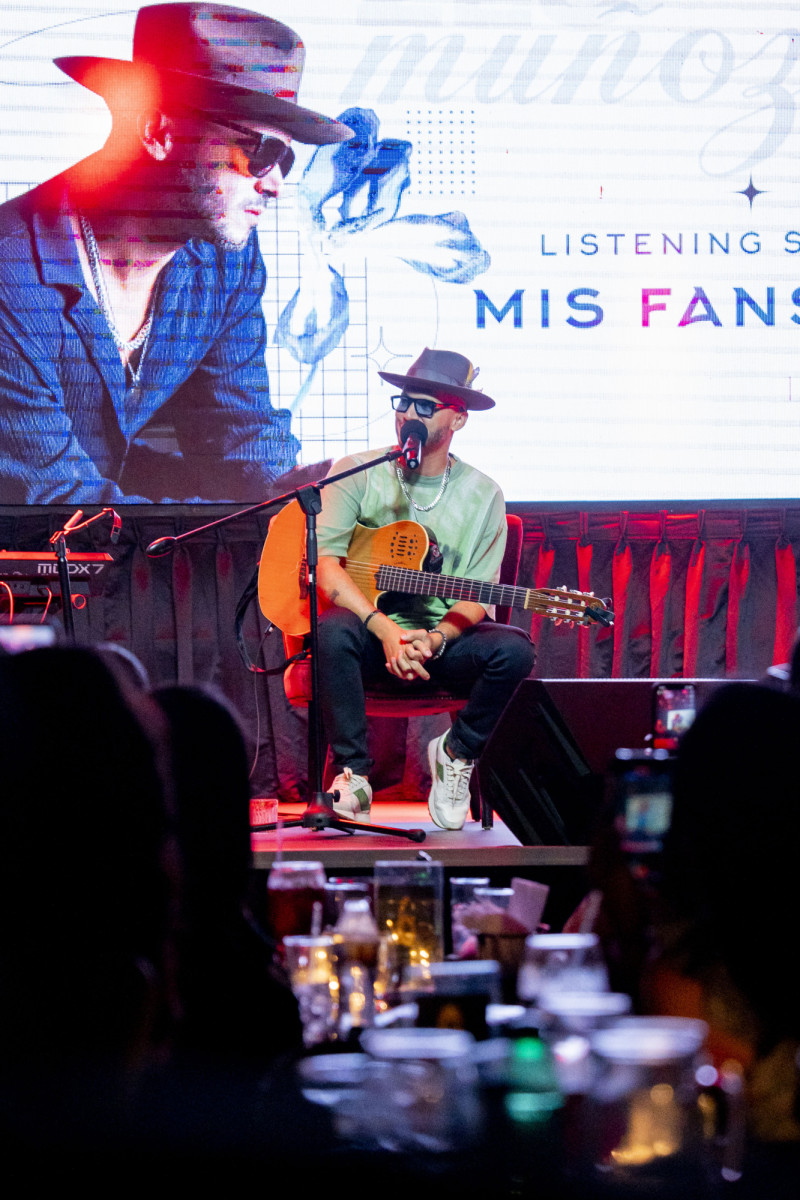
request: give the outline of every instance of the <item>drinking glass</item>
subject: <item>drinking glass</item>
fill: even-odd
[[[443,868],[441,863],[421,861],[391,861],[375,862],[375,882],[376,890],[375,913],[380,933],[387,936],[396,947],[399,964],[403,978],[425,976],[430,962],[443,960]]]
[[[322,907],[324,900],[325,877],[322,863],[305,861],[285,860],[272,864],[267,883],[267,912],[270,925],[275,938],[280,942],[288,935],[311,934],[314,906],[318,901]]]
[[[597,935],[590,933],[563,934],[532,934],[526,939],[524,959],[518,975],[517,989],[520,999],[542,1005],[550,993],[558,991],[575,991],[590,992],[607,991],[609,987],[608,976]]]
[[[501,968],[497,962],[469,960],[433,963],[430,968],[433,990],[424,990],[415,996],[418,1007],[416,1025],[420,1027],[462,1029],[470,1033],[478,1040],[484,1040],[490,1036],[487,1015],[488,1006],[501,1000]]]
[[[282,941],[292,990],[298,1001],[305,1045],[309,1047],[331,1040],[336,1030],[338,1013],[338,987],[336,977],[334,940],[331,936],[287,935]]]
[[[375,984],[378,971],[380,940],[378,929],[367,898],[345,900],[342,913],[332,933],[335,946],[339,1004],[339,1036],[346,1040],[354,1031],[372,1026],[375,1016]]]
[[[369,880],[354,880],[328,879],[325,885],[325,904],[324,921],[326,928],[335,926],[340,917],[346,902],[352,899],[370,899],[371,884]]]
[[[588,1097],[578,1108],[578,1158],[584,1169],[615,1189],[613,1195],[635,1194],[662,1195],[707,1195],[710,1148],[699,1102],[701,1091],[701,1053],[708,1028],[701,1021],[681,1018],[647,1018],[627,1017],[590,1035],[595,1074]]]
[[[271,823],[277,821],[278,813],[278,803],[277,799],[260,798],[250,798],[250,826],[256,826]]]
[[[564,1094],[579,1095],[586,1094],[591,1084],[590,1039],[592,1033],[621,1019],[631,1011],[631,998],[624,993],[552,990],[539,1001],[541,1038],[549,1044],[561,1090]]]
[[[308,1100],[331,1110],[335,1126],[339,1126],[339,1117],[351,1101],[360,1097],[363,1090],[366,1072],[367,1056],[361,1053],[319,1053],[300,1060],[297,1065],[303,1096]],[[351,1131],[346,1128],[341,1131],[346,1134]],[[359,1111],[364,1105],[357,1104]]]
[[[473,898],[474,891],[478,887],[485,887],[489,885],[489,877],[452,877],[449,882],[452,950],[454,954],[458,954],[465,943],[474,934],[462,924],[463,915]]]
[[[481,886],[474,889],[474,902],[490,911],[496,910],[507,912],[514,894],[513,889],[509,887],[499,887]]]
[[[400,1028],[365,1031],[361,1043],[369,1058],[366,1074],[365,1110],[369,1115],[369,1131],[381,1147],[394,1151],[452,1151],[470,1147],[479,1133],[480,1110],[477,1092],[477,1072],[472,1059],[474,1038],[464,1030],[448,1029]]]

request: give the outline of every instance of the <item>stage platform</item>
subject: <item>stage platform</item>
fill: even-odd
[[[427,834],[425,842],[415,843],[400,837],[357,832],[353,834],[332,830],[293,829],[252,834],[253,868],[268,870],[278,853],[280,837],[283,858],[321,860],[327,873],[369,869],[380,859],[415,859],[421,850],[443,864],[448,874],[467,869],[471,872],[492,868],[575,867],[585,865],[589,849],[584,846],[523,846],[496,814],[493,828],[484,831],[479,822],[469,820],[461,831],[442,831],[431,822],[426,803],[405,802],[376,802],[372,808],[372,820],[379,824],[409,829],[422,828]],[[288,819],[302,815],[305,806],[300,804],[280,805],[280,817]]]

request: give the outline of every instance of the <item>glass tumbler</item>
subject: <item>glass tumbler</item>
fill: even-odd
[[[390,861],[375,862],[375,914],[380,934],[388,937],[396,949],[402,980],[426,978],[429,963],[443,960],[443,868],[441,863],[422,861]]]
[[[280,943],[288,935],[311,934],[315,902],[323,906],[325,893],[325,877],[322,863],[296,860],[285,860],[272,864],[267,883],[267,916],[274,936]]]
[[[524,959],[519,971],[517,989],[519,997],[526,1002],[544,1004],[550,993],[564,991],[603,992],[609,989],[608,975],[597,935],[590,933],[563,934],[532,934],[526,939]]]
[[[292,990],[298,1001],[305,1045],[311,1047],[333,1039],[337,1027],[338,1011],[338,991],[334,939],[328,935],[287,935],[282,942]]]
[[[590,1035],[595,1074],[591,1089],[578,1111],[578,1159],[585,1174],[616,1190],[612,1194],[707,1196],[712,1158],[701,1105],[702,1051],[708,1026],[693,1019],[627,1017]]]
[[[475,889],[479,887],[486,887],[490,884],[489,877],[451,877],[449,881],[451,930],[452,948],[454,954],[458,954],[467,940],[475,934],[463,925],[463,916],[473,898]]]
[[[400,1152],[423,1151],[438,1153],[463,1149],[473,1144],[480,1131],[480,1109],[477,1091],[477,1072],[472,1059],[474,1038],[466,1031],[452,1029],[398,1028],[366,1031],[362,1036],[362,1046],[369,1057],[366,1075],[365,1100],[373,1137],[382,1148]]]
[[[592,1070],[590,1059],[590,1036],[596,1030],[609,1026],[630,1012],[632,1002],[630,997],[622,993],[553,990],[541,1000],[539,1006],[541,1037],[550,1047],[561,1091],[565,1094],[585,1094],[591,1086]]]

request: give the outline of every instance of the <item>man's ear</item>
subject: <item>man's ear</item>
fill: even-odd
[[[171,153],[175,147],[174,124],[170,117],[159,111],[155,110],[138,118],[137,131],[141,142],[146,151],[157,161],[164,161]]]
[[[465,410],[455,410],[453,422],[451,427],[454,432],[462,428],[466,423],[468,416],[468,412]]]

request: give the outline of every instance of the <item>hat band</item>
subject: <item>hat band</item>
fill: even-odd
[[[408,380],[418,379],[422,382],[433,382],[455,387],[460,388],[466,387],[471,389],[471,384],[465,384],[460,382],[451,376],[443,374],[434,370],[429,370],[425,368],[419,374],[408,372],[405,377]]]

